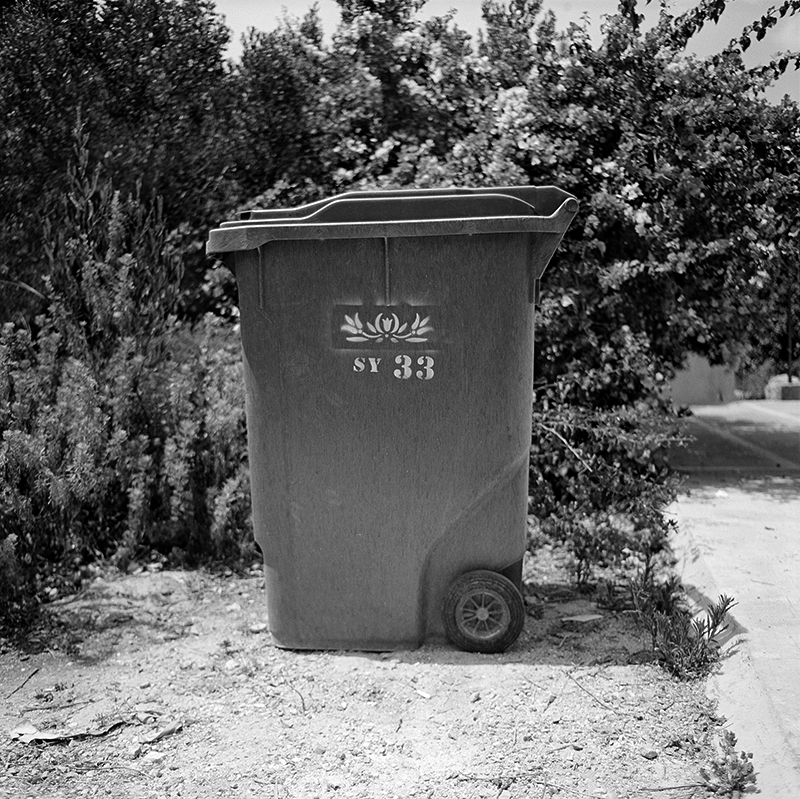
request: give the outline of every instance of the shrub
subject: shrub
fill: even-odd
[[[182,560],[241,554],[250,544],[242,368],[236,323],[207,316],[194,326],[179,321],[174,313],[181,282],[179,260],[169,246],[157,203],[146,204],[140,197],[122,198],[98,170],[90,171],[85,147],[79,146],[69,177],[70,193],[43,225],[43,249],[48,262],[48,307],[31,328],[5,325],[0,334],[0,562],[8,617],[59,571],[65,572],[98,555],[114,555],[122,565],[151,547]]]
[[[737,739],[734,733],[729,730],[724,730],[719,741],[717,755],[707,768],[700,768],[700,775],[703,780],[708,791],[717,796],[738,796],[756,783],[755,769],[753,763],[753,754],[743,751],[736,753]]]
[[[0,607],[11,608],[20,593],[20,584],[17,551],[17,536],[12,533],[0,538]]]
[[[704,616],[694,616],[689,608],[684,589],[676,577],[660,583],[635,581],[631,585],[633,604],[641,623],[651,634],[652,647],[658,658],[660,664],[672,674],[681,679],[693,679],[707,676],[720,657],[718,637],[728,629],[727,615],[736,603],[732,598],[721,595],[717,601],[709,605]]]
[[[664,509],[676,497],[677,481],[666,460],[668,448],[679,440],[675,419],[665,409],[644,404],[606,409],[550,403],[546,396],[537,409],[531,450],[530,509],[545,534],[568,547],[574,556],[576,581],[580,584],[586,584],[597,566],[628,566],[641,571],[645,580],[649,580],[657,557],[668,551],[668,537],[675,524],[664,515]]]

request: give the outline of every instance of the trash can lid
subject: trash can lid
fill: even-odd
[[[294,209],[258,210],[245,212],[239,220],[224,223],[210,233],[207,249],[208,254],[254,249],[271,240],[299,240],[306,239],[400,237],[439,235],[469,235],[485,233],[546,232],[563,234],[577,211],[577,199],[556,187],[503,187],[496,189],[445,189],[351,192]]]

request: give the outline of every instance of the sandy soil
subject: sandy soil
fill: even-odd
[[[629,612],[599,608],[555,577],[552,557],[546,574],[536,572],[549,559],[546,552],[525,567],[529,612],[522,638],[504,655],[473,655],[439,645],[393,654],[283,651],[271,644],[265,616],[263,580],[257,567],[247,577],[149,569],[130,575],[103,573],[79,594],[50,604],[56,623],[40,632],[39,653],[25,652],[5,641],[0,654],[0,796],[15,799],[93,797],[276,798],[292,797],[441,798],[593,797],[599,799],[646,796],[668,799],[705,795],[698,769],[712,758],[720,726],[700,684],[679,683],[646,660],[647,642]]]

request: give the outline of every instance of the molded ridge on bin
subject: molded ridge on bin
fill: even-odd
[[[225,222],[222,227],[240,224],[243,221],[264,221],[270,219],[281,219],[307,217],[330,203],[343,199],[408,198],[417,198],[451,196],[471,196],[491,194],[500,194],[515,197],[533,206],[539,215],[550,216],[568,198],[573,196],[556,187],[513,186],[515,187],[414,189],[352,191],[294,208],[266,209],[256,209],[240,212],[240,221]]]
[[[399,237],[522,232],[563,233],[577,211],[577,200],[571,195],[554,187],[504,187],[499,189],[402,190],[397,192],[352,192],[297,208],[246,212],[243,219],[226,222],[210,233],[206,251],[210,254],[254,249],[270,241],[337,238]]]
[[[235,273],[239,297],[254,535],[264,556],[269,627],[276,644],[285,648],[388,650],[412,647],[450,635],[449,610],[464,606],[456,587],[466,586],[480,597],[494,585],[518,600],[516,619],[525,612],[518,591],[525,548],[532,418],[534,305],[541,276],[576,213],[577,199],[558,188],[525,186],[351,192],[291,209],[252,210],[210,232],[207,248]]]
[[[341,222],[383,222],[437,220],[507,216],[536,216],[534,208],[522,200],[502,194],[483,194],[472,196],[455,196],[382,198],[337,198],[307,216],[292,219],[292,224],[334,223]],[[285,219],[259,219],[257,224],[285,224]]]

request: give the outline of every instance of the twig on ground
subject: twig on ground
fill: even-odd
[[[418,695],[424,699],[431,699],[431,695],[427,692],[422,690],[412,683],[408,682],[409,687],[411,687]]]
[[[563,692],[566,684],[566,680],[564,680],[558,689],[557,693],[551,695],[547,698],[545,706],[542,710],[542,712],[547,711],[552,704],[556,702]]]
[[[569,742],[556,747],[552,748],[548,750],[543,754],[549,755],[562,750],[569,748],[575,748],[575,742]]]
[[[623,716],[625,714],[601,700],[584,686],[579,681],[573,677],[571,673],[567,672],[567,676],[582,690],[597,702],[600,706],[617,714]]]
[[[27,706],[21,709],[21,712],[28,712],[42,710],[58,710],[75,708],[89,704],[91,704],[96,700],[88,700],[58,704],[44,704]]]
[[[542,779],[532,776],[530,772],[518,772],[511,775],[500,777],[492,777],[466,774],[460,772],[448,775],[447,779],[455,779],[461,782],[473,781],[478,782],[487,782],[497,786],[500,790],[499,796],[505,791],[514,783],[520,781],[526,781],[534,785],[541,785],[543,788],[542,796],[544,797],[548,788],[552,788],[558,792],[565,792],[570,795],[583,798],[585,794],[577,792],[565,786],[553,782],[546,778]]]
[[[301,705],[301,709],[304,714],[306,713],[306,706],[304,698],[301,692],[295,687],[293,683],[284,677],[284,683],[292,690],[297,694],[300,699]]]
[[[576,741],[571,741],[565,744],[561,744],[561,746],[555,746],[551,749],[548,749],[545,753],[545,755],[551,755],[561,751],[563,749],[573,749],[578,753],[584,746]]]
[[[38,667],[31,671],[28,675],[16,688],[6,695],[6,699],[10,698],[10,697],[26,685],[29,680],[37,673],[40,671]]]
[[[523,673],[521,675],[523,679],[533,686],[538,690],[541,686],[530,678],[529,676]]]
[[[140,770],[130,766],[109,763],[95,766],[79,765],[72,766],[79,771],[85,773],[92,771],[123,770],[132,772],[140,776],[146,776],[145,773]]]

